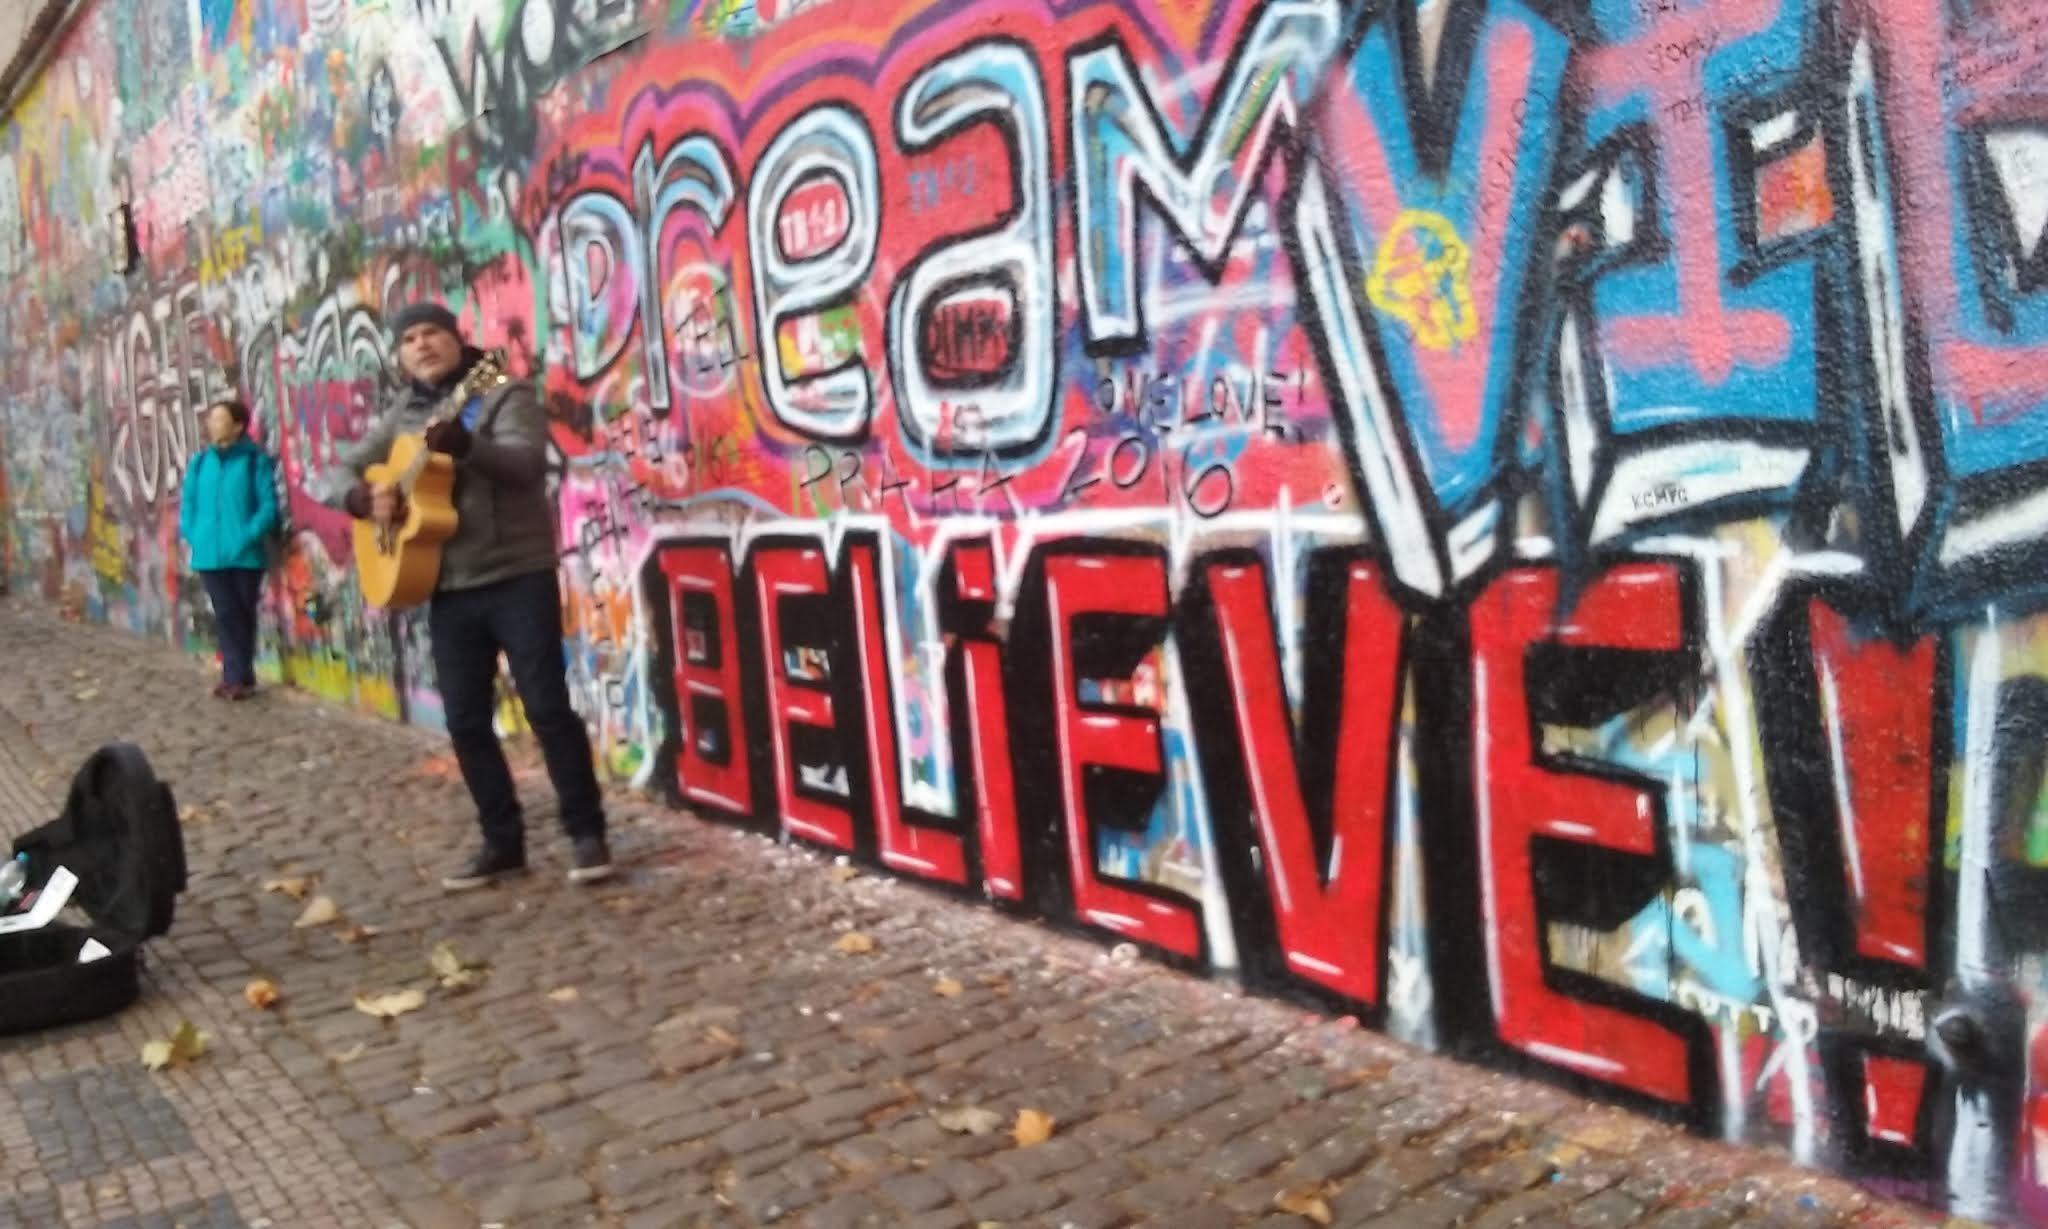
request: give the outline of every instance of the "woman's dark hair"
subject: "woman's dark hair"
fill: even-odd
[[[236,398],[226,398],[217,401],[208,406],[208,413],[214,408],[224,408],[238,426],[246,427],[250,418],[250,410],[244,402]]]

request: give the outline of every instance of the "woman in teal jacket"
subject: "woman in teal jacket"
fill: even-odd
[[[214,690],[214,696],[240,700],[255,694],[253,661],[268,537],[280,524],[272,459],[246,436],[249,410],[240,400],[228,399],[210,406],[204,420],[210,444],[194,455],[184,475],[180,522],[181,537],[191,548],[191,566],[204,583],[213,609],[223,668],[223,678]]]

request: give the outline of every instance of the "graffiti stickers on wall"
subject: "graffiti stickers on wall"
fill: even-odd
[[[1768,1142],[1972,1216],[2048,1215],[2048,570],[2048,17],[2026,0],[1213,0],[405,0],[95,0],[0,137],[0,438],[12,579],[140,633],[208,644],[170,514],[200,406],[237,390],[281,463],[293,542],[265,600],[269,674],[394,717],[438,722],[423,626],[366,612],[346,566],[346,523],[311,496],[393,386],[384,321],[404,303],[439,298],[546,394],[574,686],[611,773],[696,808],[1363,1016],[1402,1037],[1533,1069],[1728,1137]],[[119,272],[95,223],[128,205],[137,267]]]

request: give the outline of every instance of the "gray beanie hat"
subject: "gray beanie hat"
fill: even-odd
[[[402,338],[409,329],[417,325],[426,324],[438,327],[460,338],[460,328],[456,316],[444,306],[438,303],[423,301],[410,304],[398,311],[392,318],[390,327],[393,340]]]

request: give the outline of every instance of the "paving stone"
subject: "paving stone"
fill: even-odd
[[[1447,1183],[1451,1188],[1468,1193],[1483,1201],[1523,1191],[1550,1180],[1557,1172],[1554,1166],[1541,1155],[1524,1152],[1501,1157],[1483,1164],[1465,1166]]]
[[[1107,1201],[1098,1199],[1084,1199],[1060,1205],[1047,1214],[1046,1220],[1060,1229],[1121,1229],[1131,1223],[1131,1216],[1127,1211]],[[1298,1224],[1289,1229],[1301,1229]]]
[[[786,1138],[779,1142],[761,1147],[730,1159],[729,1166],[738,1175],[751,1177],[781,1168],[801,1154],[804,1146],[800,1141],[794,1138]]]
[[[805,1089],[806,1095],[792,1115],[797,1120],[807,1122],[823,1122],[844,1119],[857,1119],[875,1110],[905,1101],[907,1094],[900,1089],[862,1086],[817,1095]]]
[[[1237,1213],[1228,1208],[1215,1204],[1208,1204],[1188,1209],[1175,1211],[1170,1217],[1149,1219],[1138,1222],[1140,1226],[1150,1229],[1233,1229],[1240,1219]]]
[[[710,1185],[709,1165],[712,1152],[672,1148],[601,1164],[595,1177],[608,1198],[622,1198],[653,1188],[689,1195]]]
[[[731,1198],[740,1210],[762,1224],[779,1223],[819,1201],[825,1193],[810,1185],[792,1181],[780,1173],[743,1176]]]
[[[567,1210],[591,1203],[596,1198],[591,1185],[581,1177],[563,1176],[528,1185],[509,1185],[496,1191],[479,1201],[478,1212],[482,1220],[521,1223],[563,1213]]]
[[[1193,1206],[1203,1200],[1208,1184],[1185,1174],[1176,1174],[1152,1177],[1127,1187],[1114,1196],[1115,1200],[1139,1218]]]
[[[946,1184],[928,1173],[912,1171],[885,1180],[876,1187],[876,1193],[905,1212],[916,1213],[932,1211],[954,1201],[954,1193]]]
[[[1204,1172],[1218,1183],[1235,1183],[1269,1171],[1288,1158],[1293,1150],[1289,1146],[1276,1140],[1244,1139],[1218,1150],[1204,1167]]]
[[[1552,1184],[1514,1193],[1484,1208],[1462,1223],[1468,1229],[1514,1229],[1518,1226],[1556,1225],[1575,1198],[1574,1193]]]
[[[1724,1229],[1737,1223],[1738,1216],[1727,1211],[1703,1207],[1673,1209],[1639,1220],[1646,1229]]]
[[[974,1215],[981,1219],[999,1221],[1018,1220],[1048,1211],[1065,1198],[1054,1188],[1044,1183],[1019,1183],[1002,1187],[974,1199],[970,1206]]]
[[[774,1118],[757,1118],[740,1122],[720,1132],[714,1139],[729,1154],[740,1155],[787,1141],[793,1132],[789,1123]]]
[[[1468,1193],[1449,1190],[1434,1190],[1416,1199],[1405,1202],[1396,1210],[1362,1224],[1361,1229],[1449,1229],[1464,1224],[1480,1201]]]
[[[995,1153],[988,1163],[1012,1182],[1036,1182],[1050,1179],[1083,1166],[1095,1157],[1096,1153],[1080,1141],[1056,1137],[1035,1147],[1014,1149]]]
[[[865,1194],[854,1193],[832,1198],[808,1210],[802,1217],[802,1224],[808,1229],[880,1229],[897,1223],[895,1213]]]
[[[1642,1205],[1620,1191],[1601,1191],[1570,1210],[1565,1219],[1571,1229],[1618,1229],[1643,1222],[1645,1218],[1645,1210]]]

